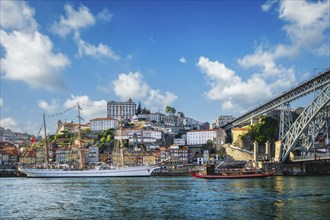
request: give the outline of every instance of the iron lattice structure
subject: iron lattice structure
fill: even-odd
[[[292,113],[291,110],[290,105],[291,104],[287,103],[281,106],[280,118],[279,129],[279,139],[282,140],[286,133],[289,129],[293,123]]]
[[[289,91],[285,92],[278,96],[270,100],[264,104],[257,107],[251,110],[222,127],[224,130],[228,130],[236,126],[243,125],[241,124],[247,123],[253,118],[257,117],[271,111],[272,110],[278,108],[283,105],[284,105],[311,93],[318,90],[322,89],[326,85],[330,84],[330,69],[327,70],[314,77],[309,80],[302,83],[293,88]]]
[[[281,109],[279,133],[279,137],[282,143],[281,152],[281,161],[284,162],[287,158],[290,152],[297,150],[300,150],[303,154],[308,152],[312,146],[316,137],[325,125],[330,116],[330,69],[327,70],[314,77],[309,80],[302,83],[293,88],[289,91],[285,92],[278,96],[248,112],[222,127],[223,129],[228,130],[236,126],[247,124],[253,118],[258,117],[278,108]],[[310,104],[305,109],[296,120],[293,124],[293,122],[290,113],[290,107],[289,103],[313,92],[318,94]]]
[[[330,83],[328,83],[321,91],[318,95],[312,102],[300,115],[297,119],[292,125],[284,137],[282,141],[282,149],[281,158],[282,162],[286,160],[290,152],[296,149],[300,148],[304,148],[308,151],[311,146],[311,144],[315,138],[317,133],[320,131],[325,124],[327,119],[327,111],[324,115],[324,110],[330,101]],[[297,144],[302,137],[305,143],[298,145]]]

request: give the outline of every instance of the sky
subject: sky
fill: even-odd
[[[55,133],[57,120],[77,122],[77,109],[73,108],[78,102],[82,108],[81,114],[85,122],[98,117],[106,117],[106,101],[126,101],[130,98],[153,112],[165,112],[165,106],[170,105],[187,116],[203,122],[214,122],[219,115],[232,115],[237,116],[306,80],[330,67],[329,49],[330,45],[329,13],[330,4],[329,0],[311,1],[304,0],[232,1],[201,1],[195,0],[167,1],[163,0],[149,1],[18,1],[2,0],[0,4],[1,72],[1,96],[0,100],[1,116],[0,126],[17,131],[37,135],[43,122],[43,113],[45,115],[48,132]]]

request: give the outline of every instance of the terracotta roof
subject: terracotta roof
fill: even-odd
[[[94,118],[96,119],[92,119],[89,121],[93,121],[106,120],[116,120],[112,118]]]
[[[187,133],[190,132],[197,132],[210,131],[219,131],[219,129],[202,129],[200,130],[193,130],[187,131]]]
[[[7,147],[3,148],[3,153],[16,156],[18,155],[18,151],[17,148],[13,147]]]

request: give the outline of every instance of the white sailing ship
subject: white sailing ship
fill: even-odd
[[[117,167],[106,165],[96,166],[92,169],[83,169],[83,148],[79,149],[79,165],[80,169],[71,169],[67,168],[57,169],[49,168],[48,164],[45,164],[44,168],[37,168],[19,167],[19,171],[26,174],[28,178],[29,177],[42,178],[52,178],[75,177],[149,177],[155,169],[160,168],[155,165],[146,166],[148,165],[130,167],[124,165],[124,151],[123,140],[121,137],[120,143],[120,163]],[[79,142],[79,146],[82,146],[80,136],[80,108],[78,102],[78,113],[79,123],[78,136],[77,141]],[[47,144],[46,140],[45,155],[45,161],[48,161]],[[121,119],[119,123],[119,127],[121,134],[120,134],[123,138],[121,123]],[[45,116],[44,118],[44,123],[45,137],[46,139],[46,135]]]
[[[29,177],[50,177],[54,178],[67,177],[146,177],[150,176],[153,171],[158,167],[156,166],[143,166],[129,167],[126,166],[122,167],[111,167],[104,169],[98,169],[98,168],[87,170],[79,170],[57,169],[34,168],[20,168],[19,171],[26,174],[28,178]]]

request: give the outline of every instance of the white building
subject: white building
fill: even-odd
[[[16,134],[15,136],[15,134],[12,130],[3,128],[4,127],[0,127],[0,141],[5,141],[14,142]]]
[[[132,101],[132,99],[130,99],[126,102],[122,102],[110,101],[107,103],[107,117],[110,118],[118,119],[119,120],[122,116],[122,119],[127,118],[132,118],[136,113],[136,106],[135,102]]]
[[[69,122],[65,122],[63,123],[60,119],[57,124],[57,134],[61,134],[61,131],[65,131],[64,130],[68,131],[72,133],[78,132],[79,128],[79,124],[77,123],[72,122],[74,121]],[[86,124],[80,124],[80,130],[84,130],[85,129],[90,128],[90,124],[88,123]]]
[[[179,124],[183,122],[181,121],[184,119],[177,117],[179,116],[173,115],[166,115],[162,113],[158,112],[154,113],[146,114],[140,114],[137,116],[138,118],[139,119],[156,122],[159,123],[161,122],[168,126],[174,126]]]
[[[95,163],[99,161],[99,148],[96,146],[90,146],[89,148],[88,163]]]
[[[96,118],[91,120],[90,119],[91,130],[94,131],[101,131],[109,129],[117,129],[119,124],[118,120],[116,120],[112,118]]]
[[[173,139],[173,144],[175,145],[182,146],[186,145],[186,139],[182,138],[177,138]]]
[[[206,144],[208,140],[210,140],[214,142],[216,142],[217,138],[217,134],[219,130],[220,129],[207,129],[203,130],[192,130],[187,132],[187,145],[197,145]]]
[[[196,129],[200,129],[200,128],[202,124],[203,123],[191,118],[185,117],[183,120],[183,125],[185,130]]]
[[[116,140],[124,139],[128,139],[130,144],[145,143],[154,143],[161,140],[162,138],[162,131],[154,130],[147,130],[139,128],[125,128],[121,130],[123,131],[117,131],[115,137]]]

